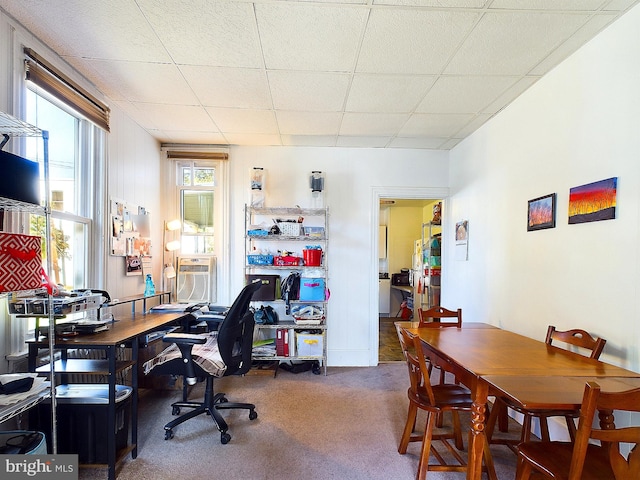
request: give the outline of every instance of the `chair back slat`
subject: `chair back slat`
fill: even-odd
[[[434,328],[447,327],[456,327],[460,328],[462,324],[462,309],[450,310],[440,306],[436,306],[426,310],[419,309],[419,327],[430,327]]]
[[[397,330],[402,350],[408,367],[411,384],[412,393],[428,398],[431,404],[435,406],[435,399],[430,380],[430,367],[422,349],[422,343],[419,337],[409,332],[404,328],[398,327]]]
[[[582,476],[587,449],[590,439],[599,440],[604,447],[609,449],[609,457],[616,480],[623,480],[640,477],[640,426],[631,426],[616,428],[614,421],[614,411],[640,412],[640,388],[619,392],[602,392],[599,385],[595,382],[587,382],[584,392],[580,418],[572,456],[569,480],[580,480]],[[631,444],[630,454],[626,458],[620,451],[620,443],[625,444]],[[593,426],[596,410],[599,416],[599,428]]]
[[[584,330],[579,329],[575,329],[564,331],[560,331],[556,330],[555,326],[550,325],[547,331],[546,344],[551,345],[554,340],[585,349],[590,352],[590,358],[597,359],[600,357],[606,343],[606,340],[602,338],[596,338],[592,336]]]

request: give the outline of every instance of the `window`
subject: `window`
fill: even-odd
[[[92,226],[101,224],[101,219],[97,213],[106,188],[102,176],[105,154],[106,132],[88,120],[71,106],[42,88],[36,83],[27,80],[24,91],[25,121],[49,132],[49,180],[51,216],[51,236],[54,243],[51,247],[51,271],[47,273],[51,281],[68,289],[97,288],[101,286],[101,256],[96,254],[103,246],[99,235],[92,239],[97,230]],[[35,327],[35,319],[12,318],[10,329],[9,356],[25,351],[25,339],[32,337]],[[26,157],[40,162],[42,170],[44,158],[43,139],[38,137],[25,138],[24,148]],[[46,229],[44,217],[31,214],[27,220],[30,233],[46,238]],[[46,190],[43,171],[41,171],[41,197],[44,202]],[[44,326],[49,322],[44,318],[39,322]],[[43,264],[46,268],[48,263],[45,258]],[[42,251],[47,252],[44,244]]]
[[[214,163],[190,162],[177,162],[177,174],[179,195],[180,217],[182,222],[181,243],[181,254],[215,254],[215,207],[216,189],[215,191],[216,168]]]

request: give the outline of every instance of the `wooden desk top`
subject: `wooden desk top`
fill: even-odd
[[[510,376],[490,375],[483,377],[489,384],[492,391],[508,398],[529,410],[553,409],[566,410],[571,410],[580,408],[586,382],[593,381],[599,384],[603,391],[614,392],[628,390],[634,388],[640,388],[640,373],[635,377],[617,377],[553,376]]]
[[[58,337],[56,340],[56,347],[62,347],[66,348],[71,347],[78,348],[96,346],[107,346],[116,345],[153,331],[164,326],[177,322],[188,314],[187,313],[154,313],[125,315],[119,316],[117,320],[109,323],[109,330],[91,334],[85,334],[67,337]],[[27,343],[48,344],[46,339],[37,342],[31,341]]]

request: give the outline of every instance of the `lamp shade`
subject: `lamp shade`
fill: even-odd
[[[171,241],[166,243],[165,247],[166,251],[174,251],[179,249],[180,247],[180,242],[176,240],[177,241]]]

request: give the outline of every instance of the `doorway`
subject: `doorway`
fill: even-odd
[[[386,290],[380,287],[384,273],[388,275],[388,281],[392,282],[394,275],[408,270],[411,276],[414,265],[414,253],[416,240],[421,239],[422,223],[431,219],[432,207],[448,195],[447,189],[419,189],[409,188],[404,191],[400,189],[394,189],[394,193],[388,192],[380,192],[375,204],[375,216],[379,225],[387,226],[387,244],[383,244],[383,236],[376,230],[378,249],[385,250],[385,256],[376,251],[379,281],[377,298],[379,315],[372,323],[372,336],[376,341],[372,348],[375,353],[375,365],[381,362],[404,361],[393,322],[402,320],[403,307],[402,302],[407,299],[407,291],[411,292],[413,287],[409,285],[392,286],[389,290],[390,297],[388,303],[381,295],[387,295]],[[380,308],[387,303],[387,312]]]

